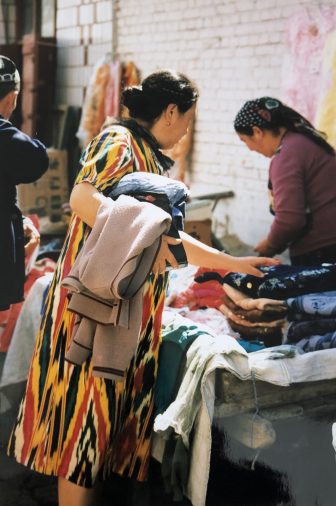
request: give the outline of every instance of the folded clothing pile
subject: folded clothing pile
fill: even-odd
[[[308,352],[332,348],[336,348],[336,291],[327,291],[307,294],[287,299],[286,304],[289,310],[288,319],[290,322],[285,335],[286,342],[290,343],[294,343],[304,352]]]
[[[228,272],[225,270],[219,270],[200,268],[195,273],[193,282],[184,290],[178,294],[170,304],[173,307],[178,308],[187,307],[192,310],[203,308],[219,308],[224,301],[225,293],[222,285],[224,277]]]
[[[223,304],[219,308],[221,312],[225,315],[232,329],[237,332],[243,339],[263,342],[267,346],[274,346],[282,343],[283,330],[287,322],[286,317],[288,309],[283,300],[279,300],[264,298],[260,298],[254,299],[227,284],[224,284],[225,295]]]

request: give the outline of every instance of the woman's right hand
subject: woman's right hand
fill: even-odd
[[[168,245],[177,245],[181,243],[181,239],[177,239],[163,234],[161,242],[161,246],[158,253],[152,269],[152,272],[156,274],[162,274],[166,271],[167,263],[168,263],[174,268],[178,268],[178,263],[175,258]]]
[[[281,263],[279,259],[277,259],[266,257],[256,257],[252,256],[244,257],[235,257],[231,256],[227,263],[228,263],[227,268],[232,272],[238,272],[253,275],[258,277],[262,277],[265,275],[257,267],[264,266],[273,266],[278,265]]]

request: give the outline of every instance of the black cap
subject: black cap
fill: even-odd
[[[5,83],[20,83],[20,76],[15,64],[12,60],[7,57],[3,55],[0,55],[0,84]]]

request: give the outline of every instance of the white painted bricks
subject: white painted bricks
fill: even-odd
[[[70,21],[74,19],[74,13],[65,20],[62,12],[77,8],[78,23],[90,27],[90,33],[77,31],[70,44],[63,43],[59,53],[64,72],[76,72],[79,66],[86,66],[89,72],[99,57],[112,50],[113,3],[115,5],[117,50],[122,61],[133,60],[139,68],[143,77],[157,68],[166,67],[175,68],[187,74],[198,83],[200,94],[192,159],[191,186],[206,192],[228,187],[237,194],[234,199],[219,204],[216,209],[216,222],[229,233],[236,233],[245,243],[254,244],[266,233],[271,219],[268,213],[267,190],[267,160],[250,152],[242,144],[234,132],[232,124],[236,113],[245,100],[266,94],[281,98],[282,84],[282,63],[287,51],[286,47],[285,28],[289,16],[301,6],[309,4],[312,0],[116,0],[112,1],[74,0],[58,0],[59,12],[57,19],[62,26],[58,26],[58,35],[65,41]],[[85,84],[78,86],[78,80],[65,78],[66,86],[59,91],[62,101],[80,101],[80,89],[84,90]],[[87,62],[80,50],[82,43],[87,45]]]

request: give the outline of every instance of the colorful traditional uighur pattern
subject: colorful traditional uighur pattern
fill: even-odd
[[[100,472],[105,476],[112,471],[142,481],[146,478],[150,454],[150,446],[153,417],[153,391],[157,370],[160,341],[161,317],[163,309],[166,277],[151,275],[145,284],[142,328],[136,353],[128,369],[124,385],[92,376],[92,367],[90,359],[81,366],[74,366],[63,360],[65,351],[71,335],[75,316],[66,310],[68,303],[65,290],[60,287],[60,282],[68,273],[90,229],[75,215],[71,221],[59,262],[47,298],[33,356],[26,392],[10,441],[9,452],[21,463],[39,472],[63,477],[81,486],[91,487]],[[163,170],[152,150],[145,141],[121,126],[112,126],[93,140],[84,153],[82,160],[82,167],[76,183],[88,182],[107,195],[121,177],[134,171],[143,171],[162,174]]]

